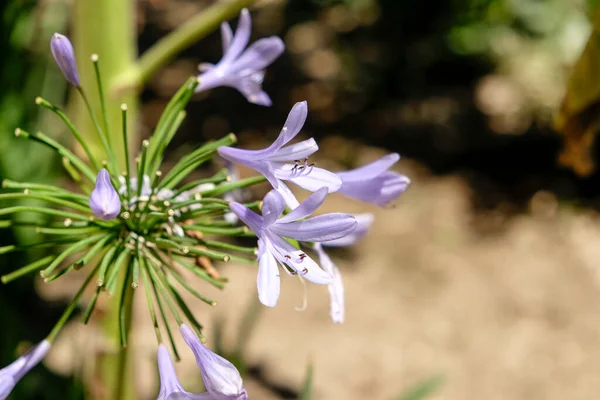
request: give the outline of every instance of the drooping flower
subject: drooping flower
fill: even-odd
[[[197,337],[191,328],[182,323],[180,330],[184,340],[191,349],[196,359],[196,362],[201,372],[203,381],[209,396],[202,398],[218,400],[246,400],[249,398],[243,385],[242,379],[238,371],[231,362],[209,350]]]
[[[117,192],[114,188],[111,181],[109,173],[106,169],[101,169],[97,175],[95,187],[90,196],[89,205],[94,215],[102,219],[107,220],[115,218],[119,213],[121,209],[121,201]]]
[[[332,275],[333,279],[328,285],[328,289],[330,297],[330,315],[333,322],[340,324],[344,322],[345,316],[345,302],[343,281],[339,269],[324,250],[323,246],[337,247],[348,246],[352,245],[365,235],[369,229],[374,219],[373,214],[359,214],[353,215],[357,222],[357,226],[355,230],[349,234],[341,238],[330,241],[314,244],[313,248],[318,255],[320,264],[326,272]]]
[[[314,191],[327,186],[329,193],[337,191],[342,183],[341,179],[335,174],[324,169],[314,167],[312,164],[308,164],[307,158],[319,149],[313,138],[308,139],[285,147],[300,131],[307,117],[307,102],[297,102],[291,110],[278,138],[267,148],[260,150],[246,150],[225,146],[220,147],[218,151],[221,156],[229,161],[249,167],[263,174],[271,184],[284,198],[288,206],[293,209],[298,207],[298,202],[290,190],[283,181],[288,180],[309,191]]]
[[[44,358],[51,346],[50,342],[44,340],[37,345],[28,352],[3,369],[0,369],[0,400],[5,400],[11,392],[18,381]]]
[[[243,94],[249,102],[259,105],[268,106],[272,104],[270,97],[261,89],[265,73],[264,69],[282,54],[285,47],[283,41],[278,37],[274,36],[260,39],[246,49],[251,33],[251,19],[249,11],[245,8],[241,13],[235,35],[234,36],[228,23],[222,22],[221,27],[223,57],[216,65],[204,63],[199,66],[201,73],[199,77],[201,82],[195,91],[202,91],[221,86],[233,87]]]
[[[73,47],[69,39],[65,36],[55,32],[52,37],[50,45],[53,58],[68,82],[75,86],[80,86],[80,80],[75,57]]]
[[[342,182],[339,192],[349,197],[381,206],[387,204],[402,194],[407,188],[410,183],[410,179],[406,176],[392,171],[387,170],[401,158],[397,153],[392,153],[364,166],[351,170],[337,173]]]
[[[231,202],[230,209],[247,225],[258,235],[258,253],[259,267],[257,281],[259,300],[265,305],[271,307],[276,305],[280,291],[280,278],[278,265],[281,264],[286,272],[300,275],[311,282],[319,284],[329,284],[332,280],[332,275],[322,270],[314,260],[288,242],[285,238],[308,242],[318,242],[332,240],[348,235],[355,229],[357,224],[354,218],[350,214],[336,213],[325,214],[304,220],[302,219],[311,215],[323,202],[327,194],[327,188],[323,187],[314,193],[296,208],[286,215],[279,218],[285,207],[285,199],[275,190],[270,191],[263,199],[262,216],[258,215],[239,203]]]

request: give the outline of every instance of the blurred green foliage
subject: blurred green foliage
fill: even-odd
[[[29,143],[16,140],[13,134],[15,128],[19,126],[31,130],[38,130],[44,125],[39,119],[37,107],[34,102],[35,96],[43,94],[60,103],[64,97],[65,85],[52,78],[55,72],[48,68],[47,41],[52,31],[64,25],[64,12],[50,6],[42,7],[32,0],[0,1],[0,53],[2,57],[0,71],[0,132],[0,179],[8,178],[23,180],[49,180],[56,175],[55,161],[48,152],[32,148]],[[49,305],[40,300],[33,289],[33,278],[26,278],[7,285],[0,284],[0,314],[2,329],[0,337],[0,365],[4,366],[10,363],[30,346],[46,336],[61,310],[60,305]],[[29,400],[82,399],[84,393],[81,387],[70,378],[59,377],[40,365],[27,375],[8,399]],[[0,270],[5,273],[16,266],[27,262],[27,253],[0,257]],[[2,230],[0,236],[2,245],[30,239],[26,234]]]

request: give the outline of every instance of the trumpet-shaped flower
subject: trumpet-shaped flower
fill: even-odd
[[[119,213],[121,209],[121,201],[119,196],[112,184],[109,173],[106,169],[101,169],[97,175],[95,187],[90,196],[89,204],[93,214],[101,219],[108,220],[115,218]]]
[[[308,111],[306,102],[300,102],[295,104],[291,110],[278,138],[267,148],[260,150],[246,150],[225,146],[220,147],[218,151],[221,156],[229,161],[249,167],[263,174],[271,184],[284,198],[288,206],[293,209],[298,207],[298,202],[290,190],[283,181],[290,181],[305,189],[313,192],[327,186],[329,193],[337,191],[342,184],[342,180],[335,174],[324,169],[317,168],[307,162],[307,158],[319,149],[313,138],[308,139],[285,147],[300,131],[306,119]]]
[[[258,253],[259,267],[257,281],[259,300],[265,305],[271,307],[276,305],[280,291],[280,278],[278,264],[282,265],[285,271],[291,274],[299,274],[306,279],[316,284],[330,284],[333,278],[330,274],[322,270],[314,260],[288,242],[285,238],[309,242],[319,242],[337,239],[347,235],[356,228],[357,222],[350,214],[335,213],[325,214],[304,220],[304,218],[311,215],[323,202],[327,194],[327,188],[323,187],[314,193],[296,208],[286,215],[279,218],[285,207],[285,200],[277,191],[272,190],[264,198],[261,216],[253,212],[241,204],[234,202],[230,202],[230,209],[247,225],[258,235]]]
[[[0,400],[5,400],[11,392],[18,381],[44,358],[51,346],[50,342],[44,340],[37,345],[28,352],[3,369],[0,369]]]
[[[248,396],[244,387],[242,379],[238,371],[232,363],[220,356],[214,353],[201,343],[191,328],[182,323],[180,330],[184,340],[191,349],[195,356],[197,365],[200,369],[204,383],[209,395],[206,399],[223,400],[247,400]]]
[[[387,170],[401,158],[397,153],[392,153],[362,167],[353,170],[337,173],[342,182],[339,192],[349,197],[354,198],[369,203],[380,205],[385,205],[400,196],[406,189],[410,183],[410,179],[404,175]]]
[[[56,63],[64,75],[68,82],[75,86],[80,86],[80,81],[74,51],[70,40],[65,36],[58,33],[55,33],[52,37],[50,45],[51,49],[51,52]]]
[[[262,89],[262,83],[265,75],[264,69],[282,54],[285,47],[283,41],[278,37],[261,38],[246,49],[251,33],[251,19],[249,11],[245,8],[241,13],[235,35],[233,34],[229,24],[225,22],[221,24],[221,29],[223,53],[223,57],[216,65],[204,63],[199,66],[201,73],[199,77],[200,83],[196,91],[202,91],[221,86],[233,87],[243,94],[249,102],[259,105],[268,106],[272,104],[270,97]]]

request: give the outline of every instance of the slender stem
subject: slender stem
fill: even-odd
[[[47,341],[51,342],[55,339],[57,335],[68,320],[70,316],[76,308],[79,300],[89,283],[95,275],[96,268],[90,273],[89,273],[86,279],[77,293],[68,306],[59,320],[46,339]]]
[[[99,138],[106,153],[110,167],[113,174],[118,174],[118,169],[116,163],[115,157],[105,132],[101,128],[93,110],[90,103],[81,86],[78,86],[77,88],[83,100],[88,111],[89,115],[92,120],[96,130]]]
[[[99,66],[99,56],[96,54],[92,54],[91,59],[94,66],[95,73],[97,84],[98,91],[101,107],[101,113],[103,118],[104,130],[106,134],[109,145],[111,145],[110,140],[111,137],[110,132],[110,126],[108,122],[108,116],[106,108],[106,104],[104,95],[104,91]]]
[[[130,378],[127,367],[128,362],[127,339],[130,330],[133,305],[133,300],[134,294],[128,283],[131,273],[131,260],[123,284],[123,288],[119,317],[119,326],[121,341],[121,347],[118,358],[118,369],[116,390],[115,395],[116,395],[115,399],[125,399],[128,391],[127,384],[130,380]]]
[[[126,196],[128,206],[131,199],[131,180],[130,165],[128,145],[127,124],[127,107],[126,103],[121,105],[122,115],[122,130],[124,147],[125,157],[125,166],[127,194]]]
[[[229,19],[239,14],[242,9],[251,5],[256,0],[234,0],[232,1],[217,2],[189,20],[181,26],[162,39],[142,55],[137,65],[126,71],[118,78],[116,83],[118,89],[139,87],[144,83],[158,70],[165,65],[177,54],[197,41],[203,38],[215,30],[221,22]]]

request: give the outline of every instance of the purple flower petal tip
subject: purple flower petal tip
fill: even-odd
[[[95,187],[90,196],[89,204],[93,214],[99,218],[106,220],[112,219],[119,215],[121,208],[121,201],[117,192],[114,188],[111,181],[110,176],[107,170],[101,169],[97,176]]]
[[[65,36],[55,32],[52,37],[50,45],[53,58],[68,82],[75,86],[80,86],[80,81],[73,47],[69,39]]]
[[[9,365],[1,369],[0,370],[0,400],[6,399],[12,391],[17,382],[34,367],[45,357],[51,346],[50,342],[44,340],[34,347],[28,352]]]
[[[216,398],[224,397],[230,399],[246,399],[247,397],[241,376],[233,364],[227,360],[211,351],[199,340],[194,332],[189,326],[182,324],[180,330],[186,344],[190,347],[196,359],[197,364],[200,369],[205,386],[209,394]]]
[[[337,173],[342,182],[339,192],[349,197],[357,199],[366,202],[382,206],[387,204],[399,197],[407,188],[410,183],[410,179],[404,175],[389,170],[401,157],[396,153],[391,153],[367,165],[351,170]]]

